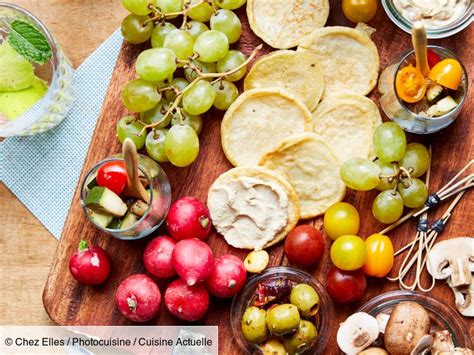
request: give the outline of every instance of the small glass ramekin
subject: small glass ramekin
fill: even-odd
[[[324,354],[326,346],[332,335],[332,330],[331,323],[334,318],[334,311],[332,303],[323,285],[311,275],[308,273],[294,268],[281,266],[279,267],[273,267],[269,268],[261,274],[254,276],[247,281],[246,285],[242,291],[234,297],[231,308],[230,319],[232,330],[237,342],[241,349],[247,353],[252,353],[258,350],[258,346],[251,344],[244,339],[241,330],[241,322],[243,314],[248,307],[252,306],[255,299],[255,292],[259,283],[263,281],[285,277],[296,283],[304,283],[308,284],[314,288],[318,294],[320,299],[320,306],[319,311],[316,317],[316,326],[318,333],[317,340],[313,348],[308,350],[303,354]]]
[[[101,230],[111,235],[116,238],[124,240],[136,240],[147,236],[154,232],[163,222],[166,217],[171,204],[171,187],[168,179],[165,173],[158,163],[146,156],[138,154],[138,165],[140,170],[148,180],[150,192],[150,204],[145,214],[133,225],[124,229],[115,229],[105,228],[99,225],[92,220],[85,204],[85,200],[87,196],[88,190],[87,186],[95,177],[99,168],[105,163],[112,161],[124,161],[120,156],[111,157],[97,163],[87,174],[81,186],[81,192],[80,201],[84,212],[91,223]]]
[[[458,57],[451,51],[443,47],[430,45],[428,48],[435,52],[441,59],[452,58],[458,60],[462,67],[463,75],[461,82],[462,90],[462,95],[459,99],[457,107],[442,116],[436,117],[428,117],[412,112],[398,96],[396,92],[395,83],[396,74],[401,67],[410,64],[414,65],[415,61],[414,50],[403,52],[391,63],[382,71],[379,81],[379,92],[381,92],[380,105],[387,117],[398,124],[405,130],[412,133],[421,134],[429,134],[437,132],[447,127],[456,119],[460,112],[468,94],[468,78],[466,69]]]
[[[474,2],[471,0],[464,14],[456,20],[444,27],[435,29],[426,29],[428,39],[446,38],[453,35],[461,31],[467,27],[472,23],[474,17],[473,13],[474,7]],[[382,5],[387,15],[395,25],[407,33],[411,33],[412,27],[410,20],[403,16],[399,11],[392,0],[382,0]]]
[[[390,314],[395,305],[403,301],[409,301],[418,303],[426,309],[429,315],[431,322],[431,332],[442,330],[447,330],[451,333],[454,345],[461,348],[472,348],[472,341],[469,335],[469,330],[462,318],[457,311],[448,305],[424,294],[411,291],[402,291],[398,290],[382,294],[372,299],[356,311],[359,312],[365,312],[375,317],[381,313]]]
[[[7,32],[10,25],[14,20],[21,20],[29,23],[35,26],[45,36],[52,50],[52,57],[49,61],[42,65],[35,65],[35,73],[42,79],[48,82],[49,87],[44,96],[40,99],[26,112],[14,120],[0,120],[0,137],[21,136],[38,134],[48,130],[56,126],[64,119],[73,103],[74,97],[74,71],[59,45],[41,21],[28,11],[18,6],[0,1],[0,37]]]

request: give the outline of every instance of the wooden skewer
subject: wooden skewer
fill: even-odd
[[[133,142],[130,138],[126,138],[123,144],[122,150],[125,166],[127,173],[127,184],[123,193],[127,196],[134,197],[142,200],[149,204],[149,194],[148,194],[140,181],[139,175],[138,164],[138,155],[135,144]]]
[[[430,70],[429,68],[427,56],[427,42],[426,31],[424,25],[423,20],[418,20],[413,24],[412,35],[412,41],[415,52],[416,62],[416,66],[423,76],[427,76]]]

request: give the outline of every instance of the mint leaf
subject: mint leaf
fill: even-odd
[[[37,28],[26,22],[16,20],[11,23],[11,30],[8,37],[8,40],[11,46],[20,54],[25,58],[40,64],[44,64],[47,60],[51,58],[52,54],[51,48],[48,42],[42,33]]]

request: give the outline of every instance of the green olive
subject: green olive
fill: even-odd
[[[302,353],[312,347],[312,342],[316,339],[318,334],[315,325],[311,322],[306,320],[302,320],[299,324],[298,328],[295,333],[291,334],[285,341],[285,346],[287,350],[290,355]]]
[[[266,340],[266,342],[260,347],[261,353],[263,355],[287,355],[287,353],[286,349],[284,345],[280,340],[273,338]]]
[[[298,284],[297,286],[293,287],[290,296],[290,302],[297,307],[300,313],[304,317],[310,317],[315,315],[319,310],[319,296],[313,287],[307,284]]]
[[[247,308],[243,315],[241,323],[241,328],[244,338],[248,341],[252,343],[260,343],[266,340],[268,333],[266,322],[266,311],[257,307],[252,306],[252,307]]]
[[[283,335],[295,331],[298,327],[300,320],[300,316],[298,310],[296,306],[291,304],[282,304],[272,308],[267,311],[266,322],[268,328],[271,334],[278,335]]]

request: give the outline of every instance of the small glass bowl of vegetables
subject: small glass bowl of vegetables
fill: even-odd
[[[385,68],[380,77],[378,88],[381,95],[380,102],[382,108],[388,118],[396,122],[406,131],[419,134],[428,134],[437,132],[449,126],[458,116],[466,99],[468,91],[468,78],[466,69],[458,57],[452,52],[444,47],[434,46],[428,46],[428,62],[430,70],[426,77],[417,69],[414,50],[404,52]]]
[[[330,322],[332,321],[334,312],[332,304],[323,286],[311,275],[303,271],[289,267],[271,267],[261,274],[249,279],[244,289],[234,297],[231,309],[231,326],[237,342],[243,351],[248,353],[305,354],[323,354],[328,341],[331,337],[331,331]]]
[[[171,189],[169,181],[165,173],[157,163],[149,157],[138,154],[138,164],[140,181],[150,196],[149,203],[139,199],[127,196],[126,186],[127,182],[127,175],[124,162],[120,155],[103,160],[94,166],[87,174],[82,184],[80,197],[83,210],[90,221],[99,229],[119,239],[128,240],[140,239],[154,232],[166,218],[171,202]]]
[[[72,105],[74,97],[74,72],[69,62],[58,44],[43,24],[33,14],[18,6],[0,1],[0,137],[20,136],[37,134],[53,128],[63,120]]]

